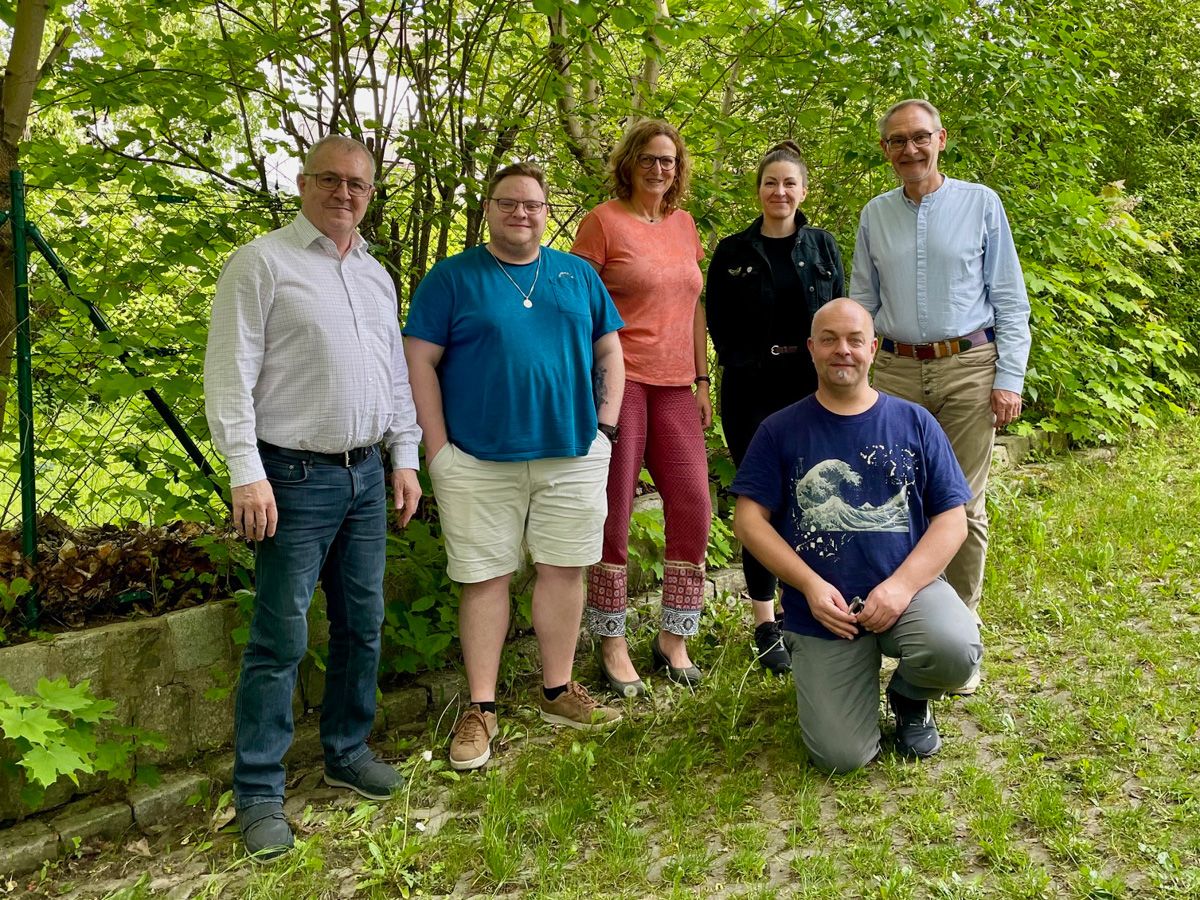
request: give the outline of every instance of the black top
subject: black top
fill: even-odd
[[[840,251],[833,236],[825,230],[809,227],[803,212],[796,211],[796,232],[791,238],[771,239],[761,234],[762,216],[743,231],[721,240],[709,265],[705,301],[709,330],[720,362],[724,367],[761,366],[770,362],[772,345],[804,347],[809,336],[812,315],[827,301],[845,294],[845,281]]]

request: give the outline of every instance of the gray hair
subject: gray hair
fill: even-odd
[[[878,131],[881,139],[886,138],[886,128],[891,117],[901,110],[910,106],[915,106],[921,108],[931,116],[935,131],[940,131],[942,127],[940,114],[937,108],[927,100],[919,98],[909,98],[901,101],[890,107],[878,121]]]
[[[313,161],[321,149],[325,147],[333,147],[342,152],[359,152],[368,160],[370,167],[370,180],[374,181],[376,170],[375,158],[369,148],[361,142],[347,136],[336,134],[328,134],[313,144],[304,159],[304,171],[311,171]]]

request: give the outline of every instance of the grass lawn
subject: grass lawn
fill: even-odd
[[[625,724],[599,737],[552,729],[536,719],[527,697],[537,685],[536,660],[520,656],[505,663],[516,689],[502,700],[499,751],[489,770],[459,777],[445,766],[445,721],[434,745],[427,734],[401,748],[413,778],[409,794],[389,804],[306,810],[298,853],[266,870],[238,861],[228,841],[195,855],[208,866],[199,891],[206,896],[289,897],[461,894],[566,897],[1155,897],[1200,897],[1200,601],[1196,597],[1200,507],[1200,425],[1193,420],[1120,449],[1112,459],[1098,453],[1023,467],[994,481],[991,562],[985,596],[985,680],[979,695],[936,705],[945,749],[929,764],[907,764],[889,752],[863,773],[829,779],[807,765],[801,745],[790,681],[766,677],[753,663],[748,612],[732,599],[717,600],[694,652],[708,679],[694,695],[653,677],[651,698],[629,706]],[[112,896],[160,896],[144,882]],[[648,645],[652,618],[645,615],[635,646]],[[595,664],[587,660],[578,675],[594,682]]]

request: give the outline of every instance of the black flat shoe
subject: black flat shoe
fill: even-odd
[[[694,686],[702,682],[702,672],[694,665],[683,667],[674,667],[661,649],[658,635],[656,635],[651,646],[654,669],[665,669],[669,679],[677,683]]]
[[[596,648],[596,659],[600,674],[611,690],[621,697],[629,699],[640,697],[646,695],[646,688],[644,683],[640,678],[632,681],[622,681],[614,677],[608,670],[604,661],[602,647],[598,644]]]

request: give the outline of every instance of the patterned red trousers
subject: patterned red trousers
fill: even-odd
[[[590,569],[586,618],[590,633],[601,637],[624,635],[628,597],[627,582],[628,537],[634,492],[643,461],[664,501],[665,553],[661,629],[684,636],[696,635],[703,603],[705,559],[711,515],[706,452],[699,414],[690,386],[662,387],[627,381],[619,419],[620,439],[613,449],[607,488],[608,509],[601,562]]]

